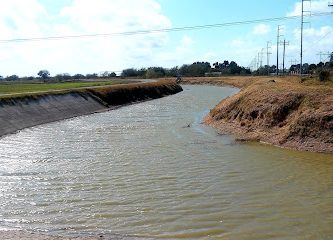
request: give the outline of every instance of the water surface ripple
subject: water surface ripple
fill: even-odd
[[[184,92],[165,98],[124,107],[113,111],[81,117],[31,128],[0,139],[0,228],[16,228],[43,231],[61,235],[80,234],[125,234],[147,237],[175,239],[179,238],[228,239],[330,239],[333,235],[333,155],[291,151],[257,144],[236,144],[231,136],[219,136],[214,129],[200,124],[202,118],[219,100],[235,93],[237,89],[206,86],[184,86]]]

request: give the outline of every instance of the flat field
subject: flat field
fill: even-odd
[[[85,82],[81,81],[75,82],[68,82],[46,83],[42,83],[12,82],[0,83],[0,96],[4,96],[22,94],[27,93],[48,92],[57,91],[70,90],[74,89],[91,87],[106,86],[118,84],[124,84],[129,82],[125,80],[111,80],[109,81],[90,81]]]

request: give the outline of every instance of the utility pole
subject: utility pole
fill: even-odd
[[[285,53],[286,45],[289,45],[289,41],[287,42],[286,42],[285,38],[284,41],[279,43],[282,45],[283,45],[283,66],[282,64],[283,72],[283,76],[285,73]]]
[[[279,24],[278,26],[277,33],[277,57],[276,72],[277,77],[279,74],[279,44],[280,40],[279,40],[281,36],[282,36],[284,35],[280,35],[280,30],[281,32],[282,28]]]
[[[258,53],[257,60],[257,69],[259,69],[260,63],[260,53]]]
[[[264,66],[263,65],[263,58],[264,52],[264,48],[262,48],[260,54],[260,67]]]
[[[267,41],[266,53],[267,63],[267,69],[268,67],[267,73],[269,76],[270,72],[270,68],[269,64],[270,56],[272,53],[270,52],[271,46],[270,47],[271,42],[269,41]]]
[[[302,66],[303,64],[303,34],[304,22],[305,24],[304,19],[304,12],[305,14],[304,7],[304,2],[307,1],[312,1],[310,0],[302,0],[302,4],[301,11],[302,9],[301,20],[301,45],[300,62],[300,75],[302,78],[303,70]]]

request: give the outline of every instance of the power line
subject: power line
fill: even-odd
[[[330,31],[325,34],[325,35],[315,42],[314,42],[310,45],[313,46],[313,47],[303,50],[303,53],[308,51],[310,50],[314,50],[314,47],[316,47],[318,43],[322,41],[324,39],[329,35],[332,33],[333,33],[333,30],[330,30]]]
[[[262,19],[250,20],[233,22],[210,24],[205,25],[189,26],[172,28],[149,30],[142,30],[123,32],[108,33],[94,34],[70,35],[66,36],[58,36],[40,37],[22,38],[8,39],[4,39],[0,40],[0,43],[24,42],[31,41],[59,40],[70,39],[86,38],[95,37],[107,37],[126,36],[146,34],[160,33],[169,32],[188,31],[204,29],[225,27],[241,25],[269,22],[286,20],[290,20],[297,19],[301,17],[301,15],[294,15],[296,16],[280,17]],[[318,17],[332,15],[333,12],[319,12],[317,13],[312,13],[311,16],[314,17]]]

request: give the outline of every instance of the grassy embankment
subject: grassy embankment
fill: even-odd
[[[220,85],[231,85],[242,89],[239,93],[220,102],[216,107],[211,110],[209,115],[203,121],[225,132],[235,134],[237,139],[242,140],[251,140],[258,141],[289,148],[303,150],[333,153],[333,81],[321,82],[315,78],[307,78],[302,83],[298,77],[280,77],[272,76],[270,77],[231,77],[209,78],[184,79],[184,83],[206,83]]]
[[[4,95],[0,97],[0,137],[17,131],[25,128],[70,118],[113,109],[122,105],[158,98],[180,92],[183,89],[174,81],[158,81],[160,82],[121,84],[117,84],[105,86],[72,88],[66,88],[62,90],[47,89],[49,91],[24,92],[17,94]]]
[[[20,99],[36,99],[50,95],[60,95],[74,93],[84,96],[88,96],[92,97],[107,107],[110,106],[120,105],[134,102],[157,98],[176,93],[182,90],[180,86],[173,81],[163,81],[144,83],[139,83],[131,81],[130,82],[122,80],[116,80],[112,81],[88,82],[49,83],[22,83],[0,84],[0,102],[4,103],[7,102],[14,102]]]

